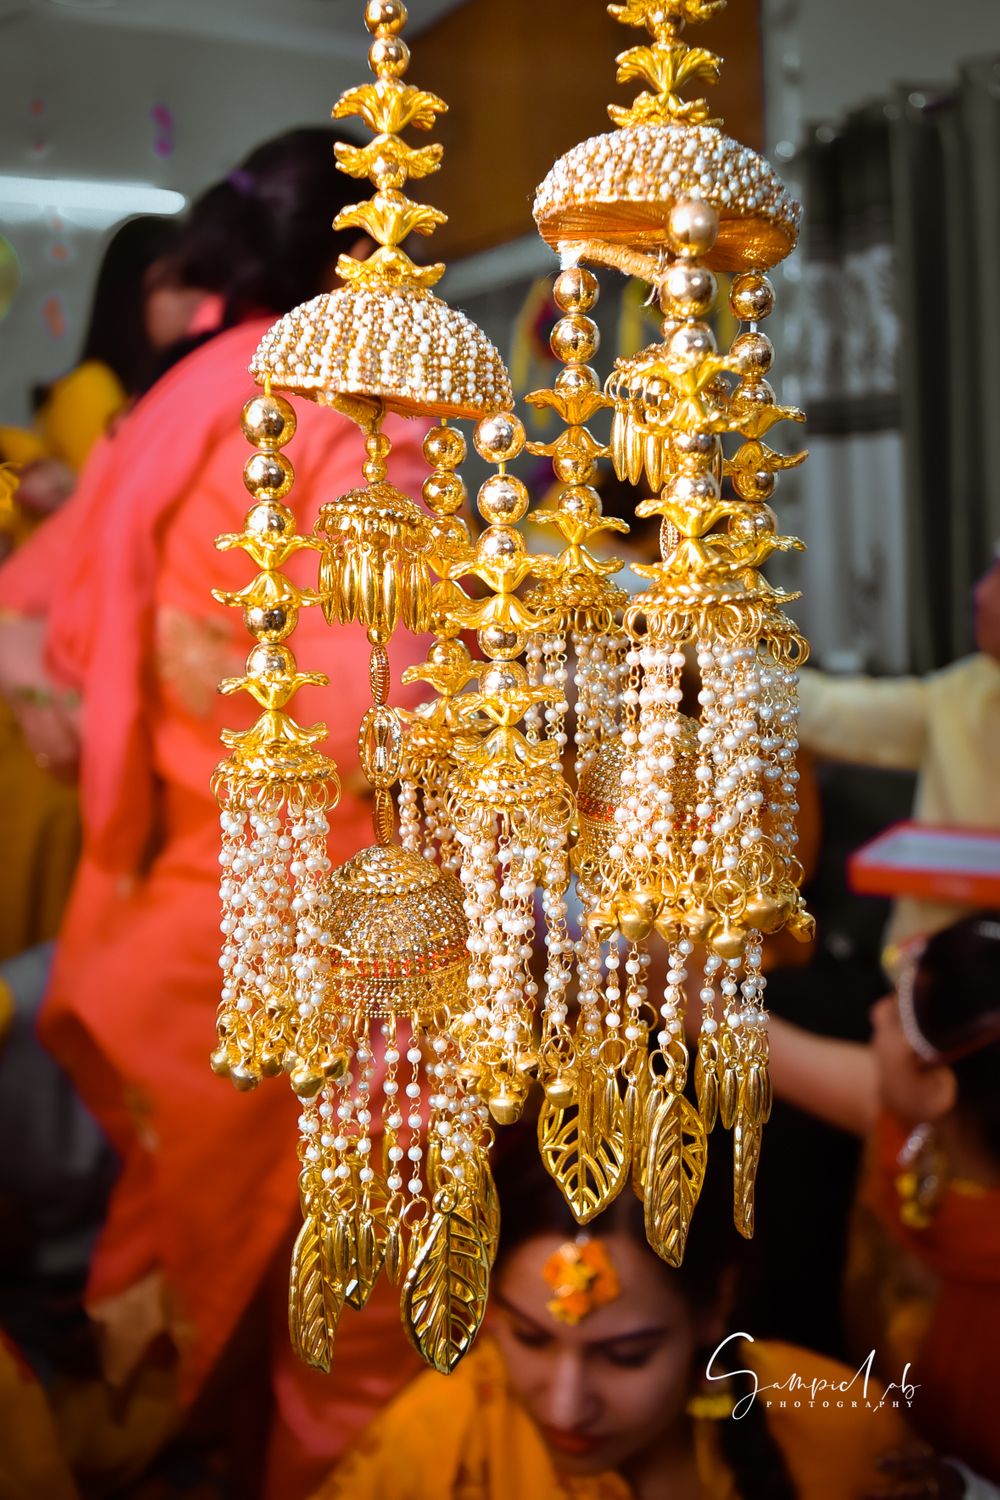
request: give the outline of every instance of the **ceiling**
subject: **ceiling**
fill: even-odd
[[[194,37],[230,38],[339,55],[363,57],[367,50],[367,36],[362,23],[362,0],[278,0],[191,0],[0,0],[0,15],[26,11],[53,16],[61,14],[100,25],[135,28]],[[457,5],[461,0],[409,0],[410,20],[406,34],[414,36]]]

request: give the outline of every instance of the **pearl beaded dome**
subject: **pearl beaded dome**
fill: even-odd
[[[590,138],[561,156],[537,190],[533,213],[541,236],[553,247],[586,239],[654,248],[667,242],[666,226],[672,209],[682,199],[698,199],[711,205],[720,216],[717,244],[703,263],[717,269],[736,271],[767,268],[785,259],[796,243],[801,210],[765,159],[710,126],[638,125]]]
[[[384,288],[344,287],[317,297],[291,311],[266,332],[249,366],[251,375],[262,385],[268,376],[273,388],[332,405],[337,396],[375,397],[401,414],[476,419],[510,407],[514,400],[509,377],[498,350],[474,322],[427,291],[412,287]]]

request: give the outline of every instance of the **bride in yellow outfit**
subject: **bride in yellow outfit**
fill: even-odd
[[[945,1495],[934,1472],[903,1490],[888,1488],[876,1460],[908,1442],[903,1415],[872,1381],[811,1351],[731,1335],[734,1232],[708,1201],[696,1216],[683,1268],[673,1271],[645,1243],[641,1205],[628,1189],[589,1230],[581,1232],[540,1163],[532,1140],[505,1151],[498,1170],[503,1214],[490,1329],[452,1377],[424,1373],[385,1410],[317,1493],[315,1500],[618,1500],[857,1500],[872,1494]],[[905,1395],[893,1393],[905,1412]]]

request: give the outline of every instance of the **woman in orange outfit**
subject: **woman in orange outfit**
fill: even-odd
[[[886,1486],[877,1461],[909,1442],[902,1414],[873,1381],[804,1348],[756,1341],[730,1321],[735,1238],[729,1206],[711,1173],[695,1215],[683,1266],[677,1271],[658,1259],[646,1242],[642,1206],[629,1188],[582,1232],[539,1160],[535,1140],[524,1135],[516,1144],[505,1142],[497,1173],[501,1204],[501,1243],[492,1281],[490,1326],[450,1378],[426,1371],[382,1413],[315,1495],[314,1500],[691,1500],[861,1500],[898,1491]],[[916,1500],[940,1494],[934,1473],[917,1472],[913,1486],[898,1490]]]
[[[20,668],[54,693],[50,705],[36,704],[26,731],[53,761],[70,761],[79,740],[84,856],[62,928],[41,1027],[42,1040],[66,1069],[121,1157],[123,1168],[93,1262],[86,1303],[104,1338],[104,1373],[113,1384],[162,1379],[163,1350],[180,1406],[192,1403],[291,1236],[297,1215],[296,1102],[283,1079],[247,1097],[213,1076],[208,1066],[219,987],[218,818],[210,787],[222,727],[249,724],[252,707],[216,696],[218,679],[240,673],[251,644],[238,613],[213,603],[212,587],[237,590],[250,581],[253,567],[241,552],[216,553],[214,537],[240,529],[250,503],[240,476],[249,451],[238,422],[241,406],[254,391],[247,364],[274,315],[324,288],[341,245],[328,227],[352,188],[332,167],[332,133],[298,131],[260,149],[197,204],[171,258],[179,284],[217,295],[223,330],[175,364],[93,456],[70,503],[0,573],[0,607],[20,613]],[[287,1464],[272,1492],[295,1500],[414,1368],[389,1297],[380,1322],[376,1303],[357,1326],[365,1346],[353,1358],[347,1329],[338,1368],[321,1389],[324,1420],[317,1435],[314,1377],[283,1368],[277,1391]],[[340,766],[345,790],[332,824],[331,855],[338,862],[372,840],[369,810],[356,775],[358,726],[369,700],[367,640],[360,626],[328,631],[318,610],[309,610],[292,641],[303,670],[328,670],[331,686],[304,695],[300,715],[330,724],[327,750]],[[289,499],[303,532],[312,529],[319,507],[359,483],[365,448],[357,428],[331,411],[297,402],[298,432],[288,451],[299,477]],[[426,473],[418,427],[393,420],[389,479],[415,496]],[[120,1478],[157,1447],[176,1416],[176,1406],[130,1445],[117,1441],[115,1467]],[[412,640],[395,673],[423,649]]]

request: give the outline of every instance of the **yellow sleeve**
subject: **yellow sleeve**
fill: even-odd
[[[40,426],[50,456],[61,460],[76,471],[80,470],[93,444],[106,430],[112,419],[126,404],[127,396],[121,384],[109,367],[97,361],[88,361],[54,384],[40,415]]]
[[[799,739],[803,747],[822,757],[889,769],[916,771],[921,767],[927,744],[928,694],[926,681],[916,678],[874,679],[866,677],[835,677],[817,671],[803,670],[800,675],[799,698],[800,702]]]
[[[31,429],[8,426],[0,426],[0,462],[13,463],[22,467],[43,459],[48,456],[45,444],[39,435]]]

